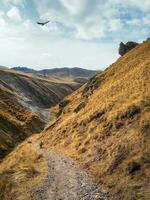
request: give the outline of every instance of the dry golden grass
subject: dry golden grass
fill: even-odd
[[[32,190],[40,185],[46,176],[48,167],[47,168],[47,163],[42,154],[38,153],[36,149],[35,150],[31,143],[25,142],[23,144],[19,146],[11,153],[5,159],[1,164],[0,167],[0,199],[5,200],[35,200],[35,197],[32,196]]]
[[[128,200],[139,199],[148,200],[150,196],[150,180],[149,182],[150,173],[150,101],[150,40],[138,46],[121,58],[102,73],[97,75],[89,81],[89,83],[81,88],[68,98],[69,103],[63,110],[63,112],[56,122],[47,126],[44,132],[40,136],[45,142],[47,149],[68,155],[79,161],[84,168],[90,171],[96,182],[108,189],[113,199],[121,199]]]

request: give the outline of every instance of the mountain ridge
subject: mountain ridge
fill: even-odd
[[[95,70],[90,70],[77,67],[71,68],[64,67],[62,68],[42,69],[44,70],[35,70],[30,68],[24,67],[15,67],[13,68],[12,69],[12,70],[21,71],[27,73],[32,73],[46,75],[53,75],[57,76],[70,77],[74,78],[81,77],[88,78],[92,76],[99,71]]]

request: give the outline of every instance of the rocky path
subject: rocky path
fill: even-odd
[[[94,185],[86,173],[80,169],[76,163],[69,158],[62,156],[59,155],[55,153],[50,153],[45,150],[41,150],[48,163],[48,168],[49,170],[48,175],[45,180],[42,186],[37,189],[34,192],[34,196],[39,200],[107,200],[106,196],[99,190],[99,188]]]

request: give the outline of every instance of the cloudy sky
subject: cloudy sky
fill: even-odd
[[[118,56],[118,44],[122,41],[126,42],[130,40],[141,41],[150,36],[150,0],[67,0],[0,0],[0,65],[11,66],[25,66],[32,67],[36,69],[58,67],[82,67],[92,69],[103,69],[116,60]],[[50,23],[43,27],[36,24],[36,21],[42,21],[45,20],[50,20]]]

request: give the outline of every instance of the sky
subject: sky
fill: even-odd
[[[124,42],[131,41],[141,42],[150,36],[150,0],[67,0],[0,0],[0,65],[13,67],[18,66],[24,66],[38,69],[60,67],[81,67],[89,69],[104,69],[114,62],[119,57],[118,52],[119,43],[122,41]],[[44,21],[49,20],[51,21],[44,27],[37,25],[36,21]]]

